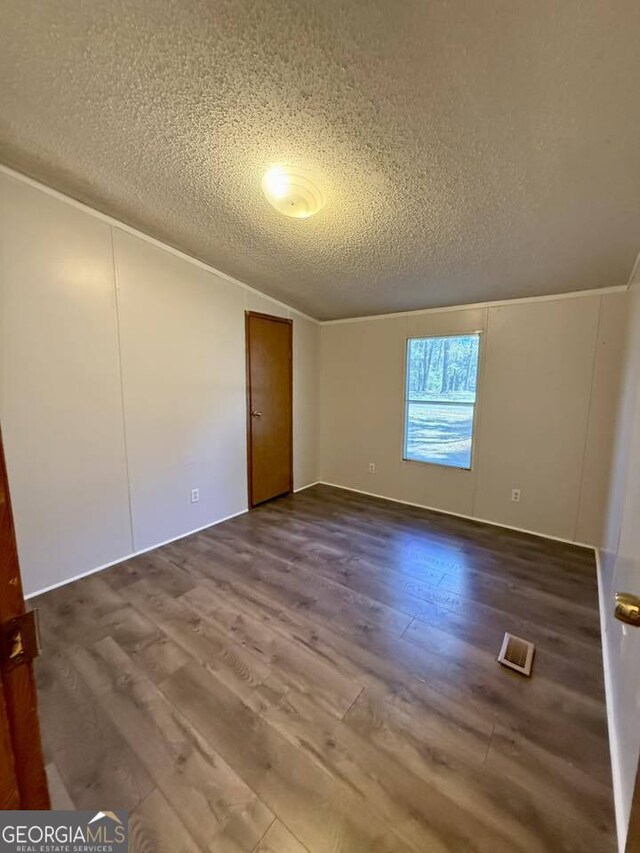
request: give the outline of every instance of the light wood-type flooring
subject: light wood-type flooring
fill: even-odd
[[[588,550],[317,485],[39,597],[43,646],[37,669],[46,758],[55,804],[84,809],[128,808],[134,851],[237,853],[439,853],[446,851],[614,853],[614,828],[594,557]],[[537,651],[530,680],[495,662],[505,630],[536,642]]]

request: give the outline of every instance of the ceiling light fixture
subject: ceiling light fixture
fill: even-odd
[[[325,204],[324,195],[309,174],[299,167],[291,166],[275,165],[265,173],[262,183],[262,189],[267,199],[274,208],[284,215],[296,218],[307,218],[318,212]]]

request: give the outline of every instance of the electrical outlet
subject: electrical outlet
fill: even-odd
[[[370,474],[374,474],[376,469],[375,463],[371,462],[370,461],[368,468],[369,468],[369,472]]]
[[[512,502],[520,502],[521,494],[521,490],[519,489],[512,489],[511,498]]]
[[[191,490],[191,503],[195,503],[199,501],[199,489],[195,488]]]

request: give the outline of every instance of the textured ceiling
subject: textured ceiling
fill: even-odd
[[[635,0],[277,0],[64,0],[0,0],[0,160],[321,319],[626,284],[640,243],[640,4]],[[262,196],[260,182],[265,168],[277,162],[303,165],[317,174],[328,201],[317,216],[299,221],[279,215]]]

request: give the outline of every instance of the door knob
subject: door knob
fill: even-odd
[[[618,592],[615,596],[616,603],[614,613],[615,617],[624,623],[635,626],[640,626],[640,597],[630,593]]]
[[[251,414],[251,416],[255,418],[259,418],[262,416],[262,412],[256,411],[252,411]]]

